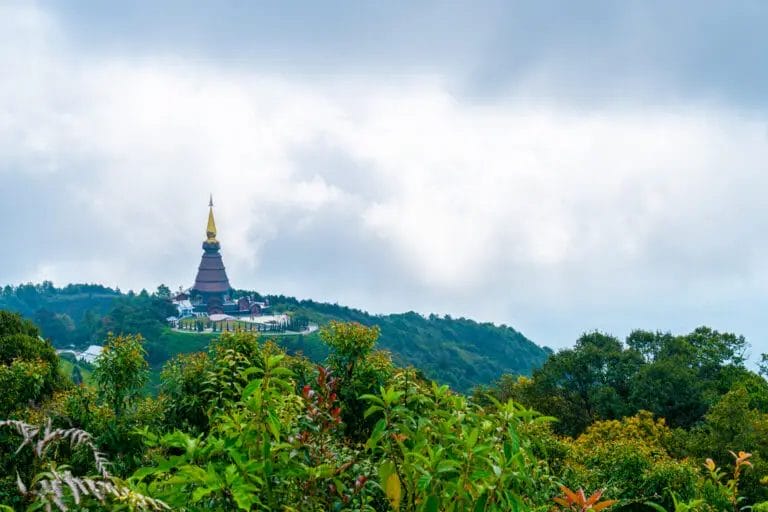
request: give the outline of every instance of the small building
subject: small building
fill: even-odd
[[[178,312],[178,318],[180,319],[189,317],[194,316],[194,307],[192,303],[188,300],[180,300],[178,301],[174,300],[173,303],[176,307]]]
[[[181,291],[171,299],[175,302],[177,302],[189,300],[189,296],[186,292],[182,291]]]

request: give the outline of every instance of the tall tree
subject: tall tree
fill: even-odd
[[[120,336],[110,336],[107,340],[102,352],[96,359],[96,368],[93,374],[100,395],[113,410],[116,417],[120,418],[127,407],[131,405],[136,398],[140,396],[140,392],[148,378],[148,364],[144,357],[145,352],[142,346],[142,339],[140,335],[122,335]]]
[[[629,400],[631,379],[644,362],[641,354],[633,349],[626,350],[617,338],[598,332],[592,332],[581,336],[573,349],[563,350],[551,356],[541,368],[534,372],[532,388],[530,394],[535,406],[544,413],[555,416],[561,421],[555,427],[562,433],[576,435],[596,420],[619,418],[632,412]]]

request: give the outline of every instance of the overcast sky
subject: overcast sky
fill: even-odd
[[[201,254],[209,192],[213,193],[223,257],[233,286],[345,304],[378,313],[408,311],[445,313],[512,325],[539,344],[563,348],[585,331],[599,329],[623,337],[636,327],[684,333],[702,324],[747,335],[755,354],[768,351],[768,36],[768,3],[763,1],[419,2],[152,2],[0,2],[0,179],[2,231],[0,282],[98,282],[124,289],[191,286]]]

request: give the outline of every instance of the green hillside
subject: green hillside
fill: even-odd
[[[505,373],[528,375],[545,361],[550,351],[535,344],[513,328],[461,318],[425,316],[412,312],[386,315],[372,315],[358,309],[279,295],[262,296],[268,300],[274,313],[287,313],[321,326],[332,320],[353,321],[369,326],[378,325],[381,330],[378,348],[390,351],[396,364],[413,366],[429,377],[463,392],[475,386],[491,383]],[[48,282],[36,285],[6,286],[0,295],[0,308],[18,312],[36,322],[45,336],[57,347],[74,346],[82,347],[104,340],[108,332],[139,333],[147,340],[145,346],[151,366],[157,372],[167,360],[176,354],[203,350],[215,335],[175,332],[166,327],[164,319],[176,311],[167,298],[168,289],[161,286],[157,292],[124,293],[99,285],[70,285],[58,289]],[[327,349],[315,332],[307,335],[277,336],[273,339],[292,353],[302,353],[313,360],[320,361],[328,355]],[[240,290],[234,293],[242,295],[255,293]]]
[[[121,296],[120,291],[94,284],[70,284],[62,288],[56,288],[49,280],[39,284],[28,283],[17,286],[4,285],[0,294],[0,310],[14,311],[34,321],[40,328],[44,336],[51,339],[57,347],[65,347],[70,345],[83,346],[98,342],[95,336],[98,330],[100,321],[112,308],[115,300]]]
[[[379,325],[381,332],[378,347],[392,352],[395,363],[402,365],[412,365],[423,372],[428,377],[450,385],[455,389],[466,391],[476,385],[492,382],[504,373],[529,375],[532,370],[542,365],[550,351],[535,344],[521,333],[510,327],[478,322],[463,318],[440,317],[436,315],[426,317],[414,312],[384,315],[371,315],[363,311],[342,306],[281,296],[267,296],[274,310],[307,317],[312,322],[322,325],[331,320],[354,321],[368,326]],[[322,347],[317,334],[308,336],[303,345]],[[283,343],[289,348],[303,348],[306,354],[306,347],[292,347],[292,340],[285,339]],[[308,354],[315,359],[323,354]]]

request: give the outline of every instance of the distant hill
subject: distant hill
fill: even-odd
[[[367,325],[378,325],[381,329],[379,348],[390,351],[398,364],[415,366],[427,376],[461,391],[469,391],[473,386],[490,383],[504,373],[528,375],[545,361],[552,350],[538,346],[512,327],[476,322],[470,319],[420,315],[413,312],[385,315],[372,315],[358,309],[279,295],[267,295],[273,312],[287,312],[321,325],[331,320],[354,321]],[[6,286],[0,295],[0,309],[16,311],[38,323],[45,336],[50,337],[56,346],[83,345],[97,341],[109,331],[141,332],[146,338],[150,362],[156,370],[175,353],[194,351],[204,348],[211,336],[172,332],[161,323],[168,311],[168,305],[162,297],[163,286],[155,293],[126,294],[100,285],[71,285],[56,289],[49,281],[38,285]],[[316,333],[306,335],[277,337],[277,341],[290,351],[303,353],[315,361],[321,359],[328,352]],[[236,291],[241,295],[254,292]]]
[[[297,315],[304,315],[311,321],[322,325],[331,320],[354,321],[367,325],[378,325],[381,329],[379,348],[389,350],[398,364],[411,365],[423,371],[426,376],[445,383],[458,390],[467,391],[477,384],[489,384],[504,373],[528,375],[545,361],[551,350],[539,346],[511,327],[478,322],[464,318],[440,317],[434,314],[426,317],[414,312],[384,315],[372,315],[360,310],[338,305],[280,296],[267,296],[275,311],[290,311]]]
[[[98,284],[71,284],[61,288],[56,288],[49,280],[39,284],[26,284],[15,286],[5,285],[0,292],[0,309],[12,310],[18,312],[27,317],[32,318],[40,309],[46,309],[59,314],[65,314],[78,322],[86,312],[90,310],[98,314],[104,314],[109,310],[114,299],[121,296],[121,292]]]

